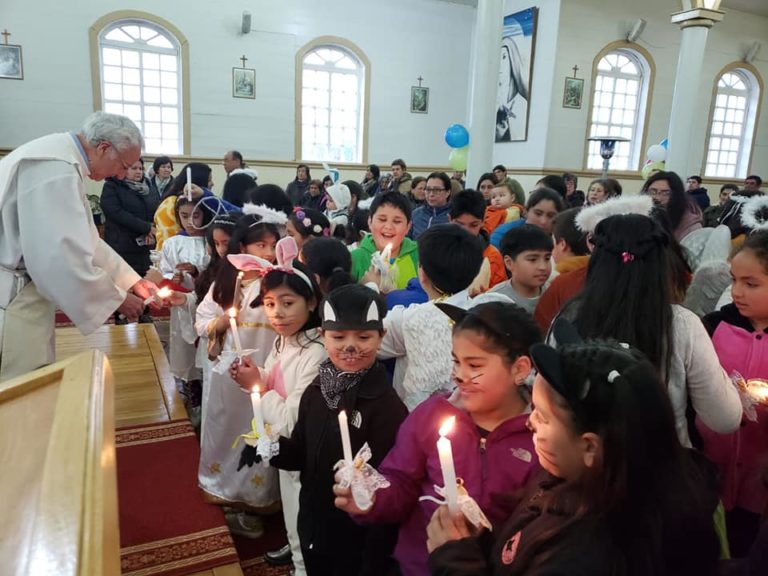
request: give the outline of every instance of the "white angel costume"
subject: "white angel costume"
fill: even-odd
[[[191,306],[175,306],[171,308],[169,354],[169,362],[171,371],[175,377],[187,381],[195,379],[199,376],[195,368],[195,341],[197,337],[194,324],[194,315],[191,310]],[[183,263],[193,264],[200,272],[206,268],[210,260],[206,247],[205,236],[194,237],[180,234],[167,239],[163,244],[159,266],[161,272],[166,279],[172,279],[176,271],[176,265]],[[193,291],[195,286],[194,278],[188,273],[184,271],[181,283],[183,287]]]
[[[229,376],[228,370],[214,370],[211,374],[209,386],[203,386],[201,437],[201,454],[198,472],[198,483],[210,501],[220,504],[244,504],[253,508],[271,508],[280,498],[276,470],[265,463],[237,470],[242,447],[233,449],[233,443],[238,436],[249,433],[252,428],[253,411],[250,399]],[[260,280],[244,280],[241,287],[240,308],[238,316],[238,332],[243,348],[255,350],[250,356],[256,365],[263,366],[277,336],[268,322],[263,307],[252,308],[250,304],[260,293]],[[195,328],[198,335],[207,335],[211,327],[226,311],[212,298],[213,286],[198,307]],[[234,354],[233,336],[229,329],[224,337],[222,356],[229,358]]]

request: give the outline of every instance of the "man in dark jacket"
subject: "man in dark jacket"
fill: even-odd
[[[696,201],[702,211],[703,211],[710,206],[710,199],[706,188],[701,187],[702,178],[696,174],[687,178],[687,191],[689,196]]]

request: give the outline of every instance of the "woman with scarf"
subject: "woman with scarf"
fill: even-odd
[[[105,240],[141,277],[145,275],[150,266],[150,250],[155,244],[155,229],[153,225],[154,214],[160,202],[160,195],[151,190],[148,182],[144,175],[143,159],[141,158],[128,168],[125,179],[106,178],[103,188],[100,203],[103,214],[106,219],[105,228]]]

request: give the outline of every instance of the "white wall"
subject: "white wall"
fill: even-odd
[[[638,43],[650,53],[656,66],[655,82],[650,104],[651,110],[647,145],[658,143],[666,137],[670,114],[681,35],[679,27],[670,23],[669,17],[677,4],[666,0],[647,0],[640,2],[633,0],[562,0],[555,75],[549,115],[548,144],[543,166],[570,169],[582,168],[589,108],[593,61],[596,54],[611,42],[623,39],[637,18],[644,18],[648,23]],[[703,161],[707,125],[714,80],[719,71],[728,64],[739,61],[754,40],[768,41],[768,19],[726,9],[725,19],[710,30],[699,89],[699,98],[690,104],[696,108],[697,123],[692,127],[694,147],[690,152],[697,166]],[[757,129],[755,152],[752,159],[752,167],[755,172],[768,173],[768,99],[765,90],[762,95],[762,113]],[[575,64],[579,66],[579,77],[585,78],[584,102],[580,110],[562,108],[563,81]],[[754,63],[764,81],[768,81],[768,55],[763,51]],[[641,154],[642,162],[646,158],[644,149]]]
[[[186,36],[190,44],[191,124],[192,156],[218,156],[235,147],[251,158],[286,160],[294,159],[295,51],[315,37],[327,35],[342,36],[363,49],[371,63],[371,94],[368,161],[386,164],[398,156],[413,164],[446,164],[449,149],[441,140],[446,127],[453,122],[465,123],[470,37],[474,20],[474,8],[436,0],[389,0],[386,4],[372,0],[253,0],[239,4],[220,0],[200,2],[134,0],[129,8],[152,13],[173,23]],[[93,110],[88,29],[98,18],[120,7],[114,3],[92,0],[73,2],[41,0],[33,5],[21,0],[3,0],[3,25],[13,32],[9,42],[23,45],[24,81],[0,80],[0,147],[11,147],[46,133],[77,127],[83,118]],[[243,53],[249,58],[246,66],[256,68],[256,100],[233,99],[231,95],[231,69]],[[410,88],[421,74],[430,88],[430,110],[428,115],[409,113]],[[244,37],[239,31],[242,10],[253,13],[253,31]]]

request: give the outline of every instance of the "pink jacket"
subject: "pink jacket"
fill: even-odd
[[[762,474],[768,467],[768,407],[757,406],[758,422],[744,420],[738,432],[726,435],[717,434],[699,426],[704,440],[706,454],[716,463],[724,478],[722,497],[727,511],[736,506],[762,515],[768,504],[768,492],[762,480]],[[710,331],[721,364],[729,376],[735,371],[747,379],[757,378],[768,379],[768,333],[755,331],[748,319],[742,316],[734,304],[729,304],[719,311],[706,316],[704,320]]]
[[[391,483],[391,487],[377,491],[375,504],[367,515],[355,518],[362,523],[401,523],[395,555],[404,576],[422,576],[430,573],[427,566],[426,527],[437,505],[429,501],[419,502],[418,498],[424,494],[440,499],[432,486],[443,485],[442,475],[436,445],[439,427],[446,418],[456,415],[456,424],[448,437],[451,441],[457,478],[461,478],[467,491],[477,502],[494,526],[505,522],[514,508],[511,493],[524,486],[529,476],[538,469],[538,460],[534,450],[531,432],[526,428],[527,414],[522,414],[504,422],[484,438],[468,413],[450,403],[447,398],[436,396],[423,402],[410,414],[401,426],[395,445],[378,469]]]

